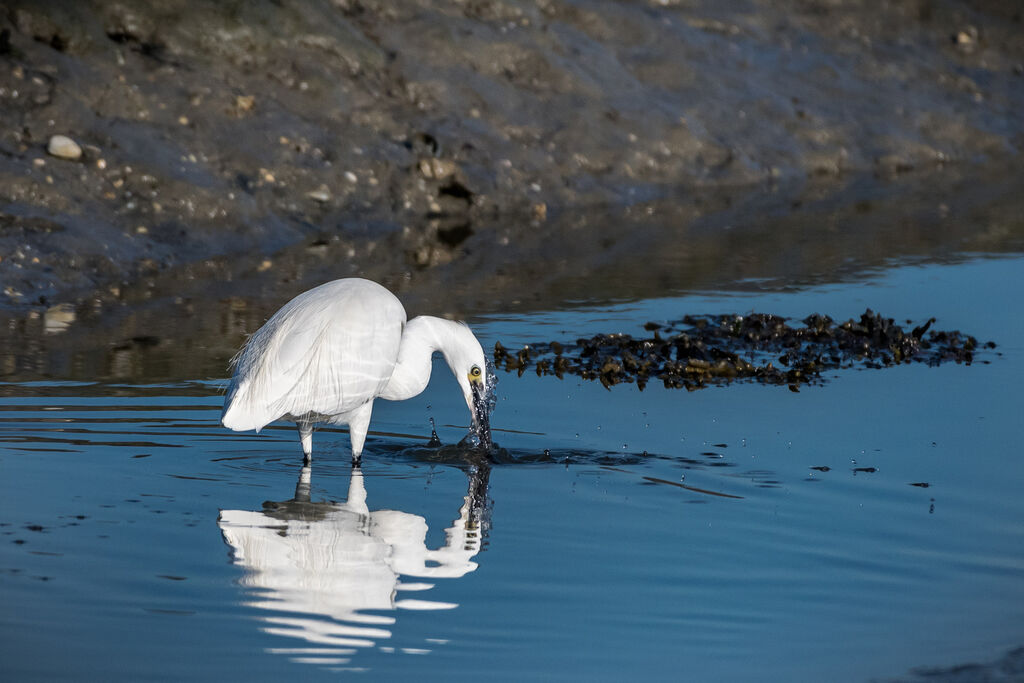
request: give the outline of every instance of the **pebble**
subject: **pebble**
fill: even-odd
[[[75,141],[68,137],[63,135],[55,135],[50,138],[47,149],[48,153],[56,157],[69,160],[78,160],[82,155],[82,149]]]
[[[330,202],[331,196],[325,185],[321,187],[306,194],[307,197],[315,201],[323,203]]]
[[[424,177],[430,179],[443,180],[455,175],[458,169],[456,164],[450,160],[434,158],[420,159],[419,166],[419,170]]]

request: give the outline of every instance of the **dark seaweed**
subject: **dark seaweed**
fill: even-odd
[[[970,365],[980,345],[976,339],[959,331],[931,330],[934,317],[907,331],[893,320],[868,310],[858,318],[837,324],[827,315],[813,314],[804,319],[802,327],[790,326],[785,318],[770,314],[691,316],[665,324],[650,322],[643,327],[653,335],[639,338],[626,334],[601,334],[567,343],[555,341],[528,345],[517,351],[507,349],[499,342],[495,344],[494,359],[497,367],[521,375],[532,367],[538,375],[574,376],[599,381],[607,388],[620,383],[636,383],[641,390],[652,380],[661,381],[666,388],[683,388],[691,390],[743,380],[786,386],[796,392],[800,386],[822,384],[830,371],[859,367],[874,369],[913,362],[937,365],[948,361]],[[986,342],[984,349],[996,348],[994,342]]]

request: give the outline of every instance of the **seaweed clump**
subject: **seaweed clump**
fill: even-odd
[[[626,334],[600,334],[571,343],[550,342],[527,345],[517,351],[507,349],[499,342],[494,345],[495,366],[520,375],[532,367],[538,375],[574,376],[599,381],[607,388],[620,383],[636,383],[642,391],[651,380],[661,381],[665,387],[691,390],[743,380],[786,386],[797,392],[800,385],[823,383],[828,371],[854,367],[879,368],[914,362],[936,365],[947,362],[971,364],[980,344],[974,337],[955,331],[930,330],[934,317],[908,331],[893,321],[869,310],[859,317],[838,324],[826,315],[814,314],[804,319],[802,328],[789,325],[786,318],[770,314],[699,316],[688,315],[681,320],[665,324],[650,322],[643,327],[653,336],[639,338]],[[994,342],[986,342],[984,348],[995,348]]]

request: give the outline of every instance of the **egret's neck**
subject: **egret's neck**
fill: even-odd
[[[432,366],[431,357],[435,351],[443,351],[446,345],[446,340],[452,333],[452,327],[458,324],[446,320],[430,316],[419,316],[408,321],[404,328],[397,362],[389,382],[379,396],[389,400],[405,400],[420,394],[426,387],[430,378]]]

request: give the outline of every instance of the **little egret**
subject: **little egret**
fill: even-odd
[[[401,302],[382,285],[363,279],[353,278],[332,281],[298,295],[274,314],[247,342],[233,361],[234,373],[227,391],[220,423],[234,431],[259,430],[278,418],[297,423],[305,462],[311,462],[313,428],[318,422],[349,426],[353,462],[358,464],[369,425],[374,399],[404,400],[422,393],[430,379],[433,352],[440,350],[455,376],[471,414],[472,427],[484,448],[490,448],[488,378],[482,347],[466,324],[425,315],[408,320]]]

